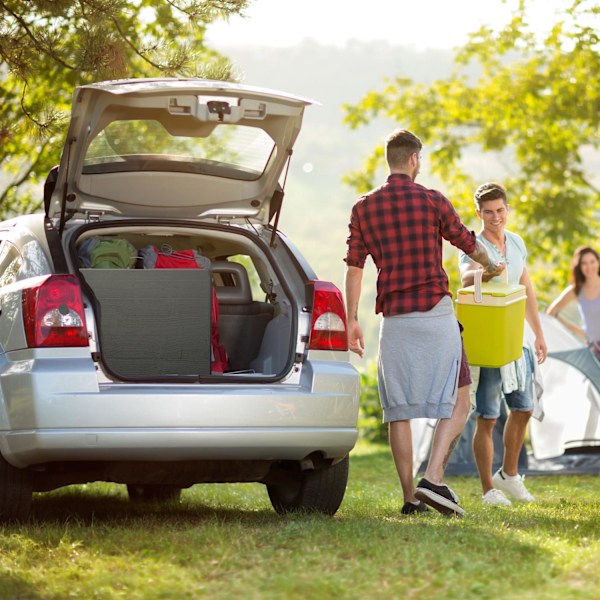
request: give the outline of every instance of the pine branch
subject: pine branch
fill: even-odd
[[[116,28],[119,34],[124,41],[134,52],[136,54],[146,62],[157,69],[162,71],[166,69],[166,66],[156,63],[142,53],[138,49],[129,39],[125,34],[121,28],[117,20],[113,18],[112,21]]]
[[[65,68],[71,70],[75,70],[75,67],[66,62],[57,54],[53,51],[51,47],[44,47],[39,41],[31,30],[28,23],[20,16],[12,11],[5,3],[0,0],[0,7],[4,9],[9,14],[14,18],[24,31],[33,44],[35,49],[42,54],[46,54],[49,56],[59,64]]]

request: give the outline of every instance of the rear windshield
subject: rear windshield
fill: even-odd
[[[120,120],[109,123],[89,144],[85,159],[83,173],[98,173],[133,171],[176,171],[208,174],[246,180],[257,179],[264,171],[275,149],[273,140],[265,131],[257,127],[229,124],[211,126],[207,130],[186,132],[184,127],[179,127],[176,134],[169,132],[158,120]]]

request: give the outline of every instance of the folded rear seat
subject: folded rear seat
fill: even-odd
[[[215,281],[215,290],[219,305],[219,332],[221,344],[225,346],[229,361],[230,371],[242,371],[250,369],[250,363],[258,354],[267,324],[274,317],[274,306],[266,302],[254,301],[247,272],[243,265],[234,262],[214,260],[212,264],[212,270]]]

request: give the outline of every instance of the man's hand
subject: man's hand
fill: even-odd
[[[484,270],[484,275],[486,280],[497,276],[501,274],[506,268],[506,264],[502,262],[495,263],[491,261]]]
[[[364,339],[362,331],[360,326],[357,320],[353,320],[348,323],[348,337],[349,349],[353,352],[357,353],[361,358],[364,356]]]
[[[544,362],[547,356],[547,347],[543,336],[537,336],[535,340],[535,346],[536,356],[538,364],[540,364]]]

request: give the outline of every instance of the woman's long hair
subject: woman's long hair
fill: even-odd
[[[571,282],[574,287],[575,294],[578,296],[584,283],[586,278],[581,269],[581,262],[583,257],[587,254],[592,254],[600,262],[600,256],[596,250],[588,246],[582,246],[577,248],[573,256],[571,267]],[[600,275],[600,265],[598,274]]]

